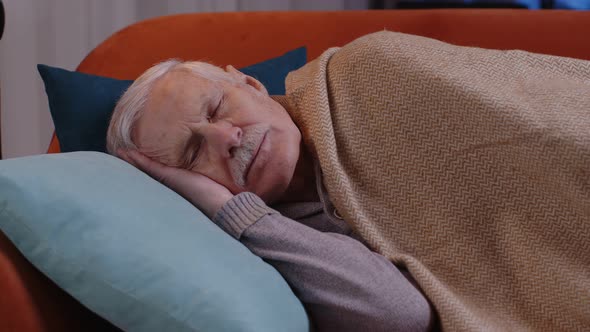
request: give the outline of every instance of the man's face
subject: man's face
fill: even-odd
[[[260,83],[234,70],[228,70],[227,75],[235,79],[230,82],[214,82],[200,77],[185,70],[172,71],[156,82],[148,100],[145,111],[138,121],[133,133],[133,139],[141,152],[152,158],[170,166],[185,168],[204,175],[226,187],[235,194],[245,191],[254,192],[269,203],[280,197],[286,190],[292,178],[299,155],[301,135],[298,129],[282,106],[270,98]]]

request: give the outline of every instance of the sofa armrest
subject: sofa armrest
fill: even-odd
[[[0,230],[0,295],[0,317],[2,317],[2,331],[36,332],[63,331],[121,331],[86,308],[62,290],[30,263],[26,259]]]

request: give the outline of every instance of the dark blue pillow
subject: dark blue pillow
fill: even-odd
[[[118,100],[123,93],[133,82],[129,80],[120,80],[75,72],[40,64],[37,67],[45,85],[51,114],[62,152],[85,151],[93,151],[106,152],[106,134],[111,115]],[[301,67],[306,63],[306,48],[302,47],[286,53],[281,56],[240,69],[246,74],[254,77],[262,82],[271,95],[283,95],[285,91],[284,81],[288,73]]]
[[[307,58],[305,47],[301,47],[284,54],[284,55],[240,69],[243,73],[253,77],[262,82],[270,95],[285,95],[285,79],[288,73],[305,65]]]

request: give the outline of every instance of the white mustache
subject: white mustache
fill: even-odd
[[[253,157],[257,147],[267,130],[267,126],[262,124],[258,124],[243,128],[242,137],[240,146],[234,152],[234,156],[229,165],[231,175],[237,185],[244,187],[246,183],[245,174],[247,168]]]

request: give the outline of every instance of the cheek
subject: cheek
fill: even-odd
[[[174,166],[172,161],[175,160],[176,154],[174,150],[174,146],[169,139],[164,140],[164,139],[157,137],[152,137],[149,139],[145,139],[138,142],[138,147],[140,152],[146,155],[146,156],[166,165]]]
[[[155,139],[153,146],[157,149],[156,153],[168,160],[169,165],[177,164],[183,160],[184,151],[182,150],[186,139],[186,133],[175,131],[177,132],[164,132],[160,137]]]
[[[285,181],[290,182],[299,157],[299,143],[298,136],[291,133],[286,133],[284,132],[279,135],[281,139],[272,149],[272,158],[267,166],[267,170],[268,174],[272,174],[275,181],[281,183]]]

